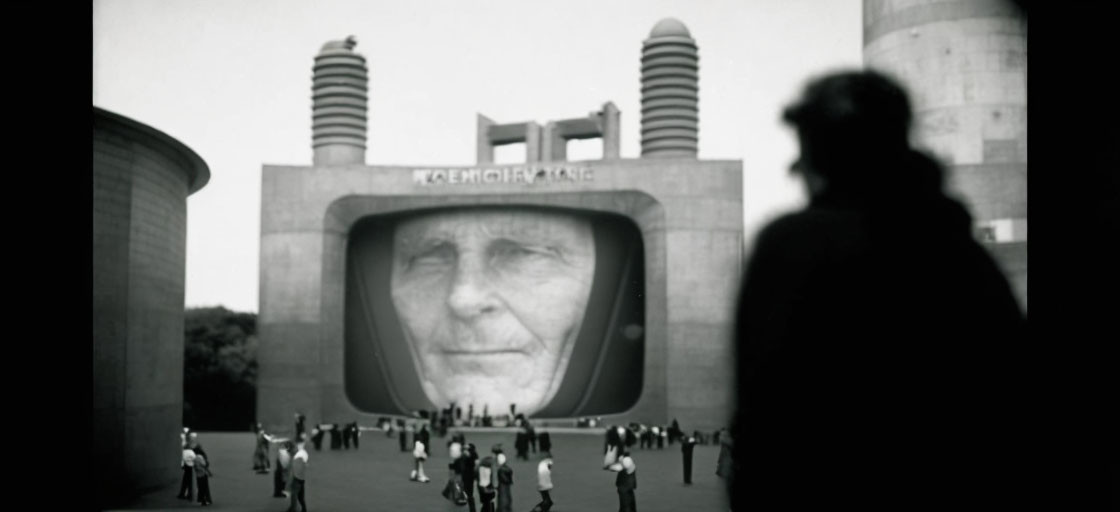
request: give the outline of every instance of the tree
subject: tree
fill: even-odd
[[[187,308],[185,316],[184,392],[184,424],[193,429],[203,430],[236,431],[247,430],[255,421],[255,409],[257,368],[256,351],[257,345],[256,314],[234,312],[221,307]]]

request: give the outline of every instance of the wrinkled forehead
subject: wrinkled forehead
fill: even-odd
[[[492,240],[507,239],[534,243],[567,244],[585,243],[591,239],[591,230],[589,221],[579,216],[566,213],[524,209],[479,209],[475,210],[454,210],[417,215],[401,221],[397,226],[394,238],[396,243],[405,247],[434,240],[449,242],[457,242],[474,239]]]

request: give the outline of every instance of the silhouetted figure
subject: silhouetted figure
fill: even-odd
[[[517,431],[515,439],[515,448],[517,459],[528,460],[528,452],[529,446],[528,435],[526,431],[522,429]]]
[[[683,437],[681,440],[681,447],[683,467],[684,484],[691,485],[692,481],[692,468],[693,452],[694,448],[697,443],[697,438],[689,436],[691,437]]]
[[[470,512],[476,512],[476,508],[474,496],[475,493],[474,486],[477,480],[478,462],[479,458],[474,444],[470,443],[464,443],[464,448],[463,455],[459,460],[459,471],[463,481],[463,489],[466,495],[468,507]]]
[[[497,465],[495,455],[488,455],[480,460],[478,464],[476,478],[481,508],[481,512],[494,512],[494,499],[496,494],[497,476]]]
[[[304,415],[300,413],[295,413],[295,433],[293,438],[297,440],[302,438],[302,436],[305,432],[305,421],[306,419]]]
[[[209,477],[213,475],[209,468],[209,463],[204,455],[197,455],[195,461],[195,468],[198,491],[197,500],[200,505],[207,506],[212,504],[212,499],[209,484]]]
[[[415,439],[423,443],[424,451],[426,456],[430,456],[430,433],[428,428],[426,424],[421,426],[420,430],[414,435]]]
[[[341,438],[342,430],[339,424],[332,424],[328,426],[330,433],[330,450],[338,450],[342,448],[342,440]]]
[[[282,443],[277,452],[276,464],[274,474],[274,488],[273,497],[286,497],[286,487],[290,477],[291,460],[294,455],[295,449],[295,445],[292,441],[287,441]]]
[[[290,468],[290,474],[289,489],[290,499],[288,512],[296,512],[296,506],[298,502],[301,512],[307,512],[305,487],[306,489],[307,471],[309,456],[305,449],[305,436],[297,439],[295,447],[296,452],[292,457]]]
[[[508,465],[505,455],[499,451],[496,455],[496,461],[498,465],[497,472],[497,499],[496,508],[497,512],[512,512],[512,496],[513,474],[512,468]]]
[[[546,453],[551,453],[552,449],[551,436],[547,431],[541,431],[538,435],[539,445],[540,451]]]
[[[325,432],[326,425],[320,424],[313,428],[311,437],[313,444],[315,450],[320,452],[323,439]]]
[[[410,424],[407,428],[402,425],[398,425],[398,434],[399,448],[401,452],[408,452],[408,445],[407,441],[408,433],[412,428]]]
[[[988,253],[973,238],[972,218],[963,206],[942,192],[942,169],[936,161],[909,146],[911,109],[905,92],[891,80],[875,72],[846,72],[811,81],[800,100],[784,112],[783,119],[796,129],[801,155],[792,168],[808,185],[808,208],[774,220],[759,233],[746,270],[739,307],[738,432],[734,433],[736,470],[734,510],[839,508],[849,504],[862,509],[897,510],[923,506],[990,508],[1023,490],[1011,488],[1014,461],[1029,443],[1011,438],[1025,422],[1015,417],[1022,383],[1015,375],[1025,322],[1008,284]]]
[[[183,446],[181,463],[182,473],[181,486],[177,498],[189,501],[193,501],[194,495],[193,489],[194,483],[194,466],[197,455],[188,442],[187,446]]]
[[[610,446],[604,461],[604,469],[618,473],[615,482],[619,500],[619,512],[636,512],[636,500],[634,492],[637,486],[636,465],[631,457],[627,448],[623,446]]]
[[[538,464],[538,491],[542,499],[530,512],[549,512],[553,505],[550,493],[554,486],[551,477],[551,471],[553,463],[551,456],[548,450],[542,449],[542,459]]]
[[[256,445],[253,457],[253,469],[258,473],[266,474],[270,471],[268,457],[272,438],[264,430],[262,424],[257,423],[255,428],[256,432]]]

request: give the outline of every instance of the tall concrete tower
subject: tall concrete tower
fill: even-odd
[[[642,70],[641,157],[696,157],[698,144],[698,48],[684,24],[674,18],[665,18],[657,23],[652,30],[648,39],[643,42]]]
[[[1022,306],[1026,309],[1027,180],[1026,21],[1019,9],[1009,0],[974,0],[969,2],[926,0],[864,0],[864,65],[897,77],[910,92],[915,112],[915,144],[929,149],[948,166],[947,188],[966,203],[975,218],[978,235],[987,244],[1012,283]]]
[[[357,43],[355,36],[349,36],[344,40],[327,42],[315,58],[312,89],[313,99],[312,127],[313,165],[335,165],[364,164],[367,134],[367,106],[368,74],[365,58],[352,50]]]

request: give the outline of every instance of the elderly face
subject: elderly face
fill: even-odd
[[[416,362],[424,391],[433,404],[478,403],[500,410],[512,403],[529,415],[549,403],[564,374],[589,296],[595,263],[595,253],[591,227],[588,221],[559,213],[501,210],[479,210],[436,213],[408,219],[397,226],[394,238],[394,258],[391,285],[392,298]]]

